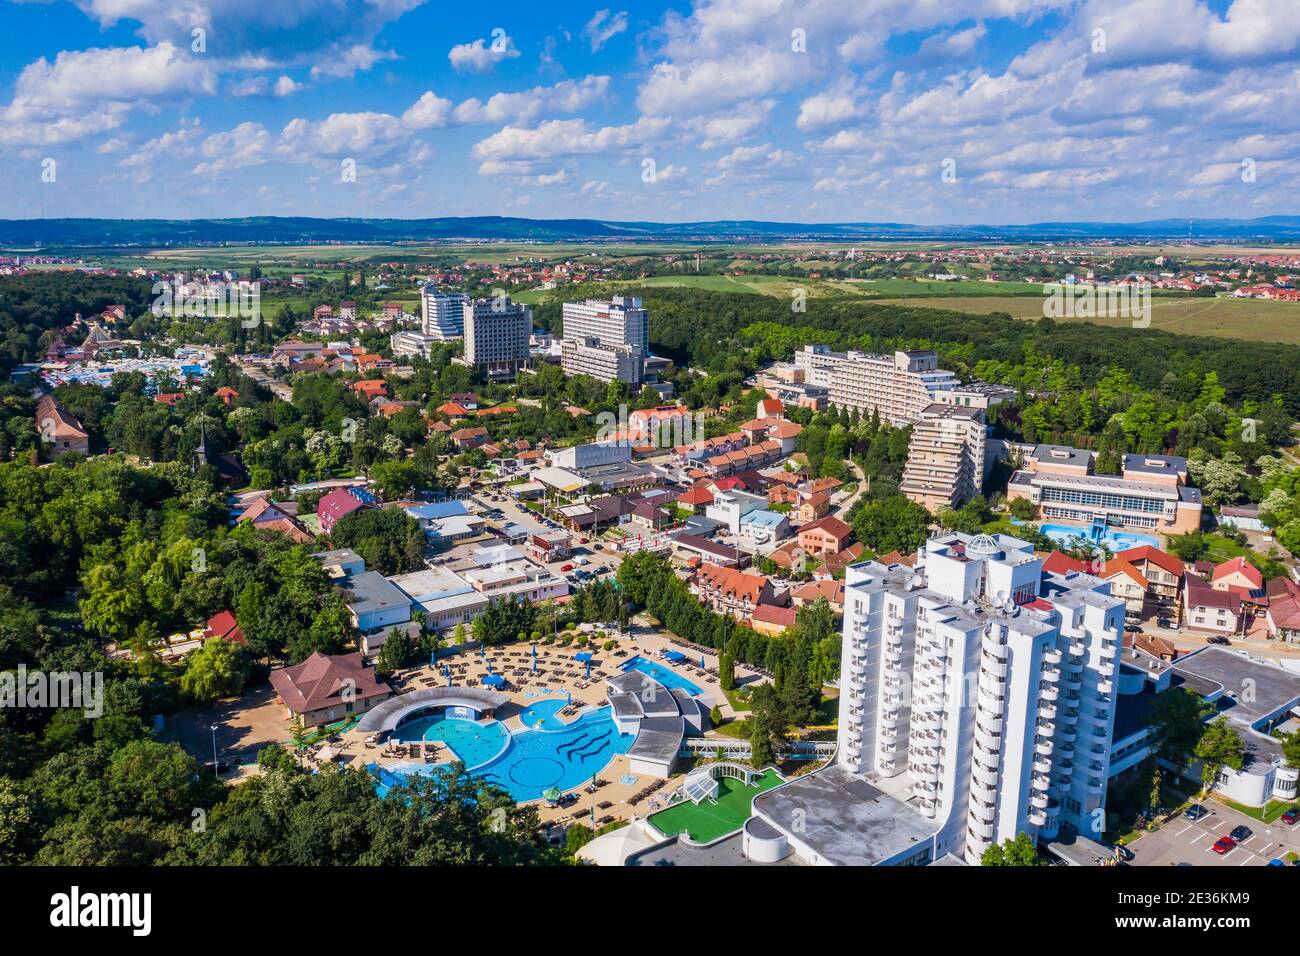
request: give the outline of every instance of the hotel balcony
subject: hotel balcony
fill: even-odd
[[[978,762],[973,761],[971,767],[971,775],[973,779],[983,785],[991,788],[995,788],[998,782],[999,776],[996,770],[989,769],[982,764]]]
[[[986,672],[1000,678],[1005,678],[1008,671],[1008,665],[1006,661],[991,656],[983,653],[981,661],[981,671]]]
[[[1038,717],[1049,720],[1055,719],[1058,714],[1058,709],[1056,705],[1049,702],[1041,702],[1037,711]]]
[[[1061,680],[1061,670],[1056,667],[1052,666],[1042,668],[1042,676],[1044,681],[1055,684]]]
[[[1036,826],[1042,827],[1046,825],[1048,818],[1046,812],[1037,808],[1033,808],[1027,815],[1027,820],[1032,824]]]
[[[1091,776],[1085,779],[1084,787],[1087,792],[1095,795],[1101,793],[1104,788],[1104,782],[1101,778]]]
[[[1053,702],[1059,699],[1060,694],[1056,686],[1045,681],[1039,684],[1039,695],[1040,699]]]
[[[996,808],[995,804],[985,802],[980,800],[972,799],[969,804],[969,814],[972,819],[987,823],[992,823],[996,818]]]
[[[1050,665],[1058,665],[1062,663],[1063,655],[1060,649],[1056,648],[1050,648],[1044,651],[1043,657],[1044,662]]]
[[[1081,658],[1086,654],[1087,650],[1086,645],[1081,641],[1075,640],[1067,646],[1069,653],[1072,657]]]
[[[1066,675],[1062,683],[1065,690],[1072,693],[1076,693],[1080,691],[1082,687],[1082,683],[1078,675],[1071,674]]]
[[[995,829],[992,822],[986,822],[978,820],[968,820],[968,829],[971,835],[982,841],[991,841],[994,835]]]
[[[1100,693],[1112,693],[1114,690],[1114,682],[1108,678],[1104,678],[1098,682],[1097,688]]]
[[[1034,771],[1043,774],[1050,774],[1052,767],[1052,762],[1045,757],[1041,757],[1035,759],[1032,765]]]
[[[1045,757],[1050,757],[1056,749],[1054,742],[1050,739],[1040,737],[1036,739],[1034,748],[1036,753]]]
[[[1030,797],[1029,802],[1032,807],[1045,811],[1049,804],[1050,798],[1046,792],[1033,792]]]
[[[1118,651],[1117,645],[1113,642],[1107,641],[1103,643],[1099,652],[1101,658],[1108,660],[1112,660],[1116,658]]]

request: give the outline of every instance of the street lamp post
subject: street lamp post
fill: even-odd
[[[213,723],[210,727],[212,737],[213,755],[213,761],[214,775],[220,778],[215,732],[218,726]]]

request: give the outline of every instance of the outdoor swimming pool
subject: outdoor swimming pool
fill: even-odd
[[[397,728],[398,739],[408,742],[423,740],[443,742],[467,768],[473,768],[489,761],[502,752],[507,743],[508,731],[500,722],[492,721],[482,724],[468,719],[449,717],[439,713],[431,716],[418,718],[405,723]]]
[[[464,763],[474,774],[503,788],[518,802],[540,799],[545,791],[552,787],[564,792],[581,786],[603,770],[616,755],[628,752],[635,736],[619,734],[612,719],[609,706],[583,713],[570,724],[560,724],[560,729],[529,730],[511,734],[498,722],[489,725],[507,742],[506,749],[495,756],[487,754],[488,763],[475,766],[467,756]],[[440,766],[412,764],[383,770],[372,768],[382,795],[402,780],[402,774],[439,772]],[[532,707],[542,707],[543,719],[558,720],[552,712],[546,713],[546,705],[563,705],[563,701],[546,701]],[[447,731],[436,719],[432,730],[441,734]],[[462,753],[453,740],[446,740],[459,757]],[[469,722],[452,720],[440,720],[442,725]],[[426,719],[410,722],[414,726]],[[452,728],[453,735],[461,731],[457,728]]]
[[[661,683],[666,689],[679,688],[685,690],[690,696],[701,696],[704,692],[700,687],[674,671],[655,662],[642,657],[638,655],[633,657],[622,665],[622,671],[637,670],[648,675]]]
[[[568,726],[567,722],[558,716],[558,712],[567,705],[567,701],[561,698],[540,701],[523,708],[518,716],[525,729],[562,730]]]
[[[1157,538],[1138,533],[1122,531],[1107,528],[1098,541],[1093,539],[1088,527],[1049,523],[1040,525],[1039,531],[1059,544],[1070,544],[1077,538],[1107,547],[1110,551],[1114,552],[1145,545],[1158,546]]]

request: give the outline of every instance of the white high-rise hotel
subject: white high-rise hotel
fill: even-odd
[[[934,827],[933,858],[949,853],[976,864],[986,848],[1023,832],[1046,840],[1069,830],[1096,838],[1101,831],[1124,610],[1123,600],[1109,596],[1109,584],[1089,575],[1049,576],[1039,599],[1042,562],[1027,542],[1006,536],[951,534],[928,542],[915,568],[867,562],[847,568],[838,753],[841,767],[919,811]]]
[[[639,298],[615,296],[608,300],[588,300],[581,302],[564,302],[563,309],[562,365],[566,375],[585,374],[606,382],[617,380],[636,386],[642,382],[644,362],[649,350],[648,315]]]
[[[441,292],[436,285],[429,283],[421,289],[422,333],[438,341],[445,341],[462,337],[465,331],[465,317],[466,309],[471,306],[471,298],[464,292]]]

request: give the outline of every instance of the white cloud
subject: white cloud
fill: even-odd
[[[597,52],[614,36],[625,31],[628,25],[627,12],[623,11],[612,14],[610,9],[603,9],[596,12],[583,29],[582,35],[589,39],[592,52]]]
[[[169,43],[153,47],[100,48],[60,52],[52,63],[42,58],[25,67],[16,80],[12,102],[0,111],[0,144],[59,144],[117,128],[132,110],[151,103],[216,92],[216,74],[205,64],[191,61]]]
[[[536,87],[530,90],[512,93],[500,92],[493,95],[485,103],[476,98],[467,99],[456,107],[453,118],[460,123],[529,123],[545,110],[567,113],[577,112],[606,97],[610,80],[608,76],[590,75],[579,81],[565,80],[549,87]]]
[[[461,72],[478,73],[490,73],[500,61],[520,56],[520,52],[514,45],[514,41],[506,32],[494,32],[493,40],[489,41],[481,38],[469,43],[464,43],[453,46],[448,54],[448,59],[454,69]]]
[[[470,154],[481,160],[531,160],[620,151],[642,146],[661,139],[670,126],[668,120],[643,118],[631,124],[593,128],[583,119],[545,121],[534,128],[507,126],[477,143]]]

